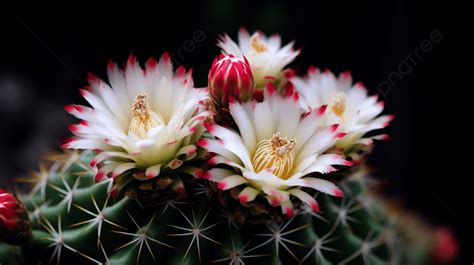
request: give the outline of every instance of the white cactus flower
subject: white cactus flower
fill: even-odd
[[[312,207],[316,212],[319,208],[316,201],[301,188],[306,187],[337,196],[342,196],[342,191],[334,184],[326,180],[307,175],[314,173],[327,173],[335,170],[334,165],[352,165],[340,155],[325,153],[337,140],[345,136],[345,133],[339,131],[337,124],[325,127],[321,125],[326,107],[322,107],[304,115],[304,111],[300,106],[297,92],[290,96],[281,96],[276,94],[273,86],[269,85],[264,93],[265,101],[241,103],[235,101],[229,104],[229,110],[241,133],[215,124],[205,124],[206,129],[217,139],[209,139],[203,138],[196,144],[217,155],[209,160],[209,164],[214,165],[222,164],[232,167],[233,171],[226,168],[213,168],[206,172],[201,172],[198,176],[218,183],[218,188],[224,190],[230,189],[241,185],[245,185],[239,195],[240,202],[246,203],[254,200],[259,194],[265,197],[272,206],[281,206],[283,212],[290,215],[294,212],[290,196],[294,196]]]
[[[311,67],[308,72],[307,76],[303,77],[293,76],[290,80],[294,87],[301,97],[300,101],[302,106],[306,111],[310,111],[324,105],[328,105],[328,113],[325,117],[325,124],[327,125],[336,123],[340,124],[340,129],[347,133],[347,136],[339,140],[336,144],[337,148],[347,151],[357,144],[370,145],[374,139],[378,139],[383,140],[388,139],[388,135],[384,134],[372,136],[365,136],[369,132],[386,127],[395,116],[391,115],[379,116],[384,108],[384,101],[378,101],[378,96],[369,96],[362,83],[357,83],[353,84],[350,72],[344,72],[337,77],[328,70],[321,72],[318,68]]]
[[[75,136],[68,140],[62,147],[73,149],[88,149],[100,150],[91,162],[93,166],[100,164],[96,179],[98,181],[108,176],[115,177],[129,170],[138,168],[146,172],[137,176],[146,179],[154,178],[165,168],[177,169],[184,162],[196,156],[196,148],[195,143],[201,135],[203,130],[201,125],[208,113],[200,103],[207,98],[207,89],[198,89],[194,88],[191,71],[187,71],[181,66],[174,71],[169,55],[165,53],[158,63],[154,58],[148,59],[145,69],[141,68],[134,56],[130,56],[124,70],[111,61],[108,66],[108,83],[92,75],[88,77],[89,87],[80,91],[83,96],[91,106],[71,105],[64,107],[68,112],[82,120],[79,124],[69,126]]]
[[[247,58],[251,66],[255,82],[257,88],[263,89],[268,82],[282,77],[284,67],[290,63],[299,55],[300,51],[293,49],[294,42],[291,42],[282,47],[281,44],[281,37],[278,35],[266,36],[262,33],[258,31],[250,35],[246,29],[240,28],[238,35],[238,44],[233,41],[227,34],[223,35],[218,42],[218,46],[227,54],[233,54],[236,56],[240,56],[242,60],[244,55]]]

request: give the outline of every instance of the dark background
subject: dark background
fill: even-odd
[[[443,70],[449,55],[447,45],[452,37],[444,23],[446,10],[433,3],[428,5],[411,1],[376,1],[360,3],[349,3],[322,1],[301,2],[259,1],[213,1],[190,4],[178,3],[174,6],[126,5],[120,11],[82,3],[70,3],[66,5],[15,7],[3,8],[0,23],[1,34],[0,83],[0,183],[5,186],[9,178],[21,175],[36,167],[39,156],[58,147],[60,140],[68,136],[67,125],[74,121],[62,108],[66,104],[83,102],[77,90],[85,84],[86,73],[91,72],[104,76],[108,58],[122,63],[132,51],[142,63],[150,56],[158,57],[167,49],[179,63],[194,68],[194,78],[198,86],[205,86],[208,69],[213,58],[219,51],[215,45],[217,35],[227,31],[235,40],[238,28],[245,25],[249,30],[262,29],[266,34],[280,32],[285,43],[296,39],[296,47],[303,47],[303,54],[291,65],[302,73],[311,64],[338,72],[350,69],[355,79],[363,81],[372,93],[379,93],[386,101],[386,113],[396,113],[396,120],[385,130],[393,137],[390,141],[377,144],[370,162],[376,170],[374,174],[385,182],[388,195],[399,198],[408,207],[422,214],[434,225],[447,225],[453,228],[462,244],[463,254],[457,262],[470,264],[474,261],[468,241],[473,234],[466,211],[472,211],[472,205],[466,209],[459,201],[466,201],[459,185],[462,176],[455,175],[436,147],[451,142],[432,133],[447,123],[441,116],[443,108],[432,101],[444,89],[448,89],[449,78]],[[432,41],[432,32],[440,32],[442,37],[440,41]],[[202,33],[205,39],[197,41],[192,38]],[[186,51],[183,46],[188,45],[190,40],[193,44],[193,48]],[[428,117],[437,117],[441,120],[434,123]],[[389,90],[385,82],[392,80]]]

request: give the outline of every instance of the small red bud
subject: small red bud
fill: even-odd
[[[434,247],[432,251],[432,255],[435,261],[439,263],[446,264],[451,264],[458,254],[459,252],[459,246],[458,242],[450,229],[445,227],[441,227],[434,230]]]
[[[252,72],[249,64],[245,58],[243,60],[231,54],[220,58],[215,59],[209,72],[208,79],[209,93],[213,101],[221,107],[227,107],[229,103],[229,96],[240,102],[244,102],[251,99],[255,88]]]
[[[22,203],[13,195],[1,189],[0,190],[0,241],[2,241],[11,244],[20,244],[28,241],[32,239],[31,225],[28,216],[27,212]]]

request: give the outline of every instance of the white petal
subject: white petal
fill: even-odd
[[[148,179],[154,178],[155,177],[159,175],[161,168],[161,166],[163,165],[159,164],[147,168],[145,174]]]
[[[335,143],[337,139],[335,139],[336,133],[336,129],[335,131],[333,126],[328,128],[321,129],[315,132],[311,138],[307,141],[301,151],[297,154],[295,163],[297,164],[303,160],[307,157],[317,153],[322,153],[330,147]]]
[[[256,141],[255,130],[250,119],[247,114],[242,105],[238,103],[234,103],[229,106],[230,112],[236,123],[239,129],[243,139],[243,141],[247,149],[251,153],[253,153],[257,143]]]
[[[208,179],[216,182],[221,180],[227,177],[235,174],[235,171],[229,170],[230,169],[217,168],[213,168],[209,170],[202,175],[201,178]]]
[[[268,186],[262,186],[262,191],[266,193],[267,194],[270,201],[269,201],[272,206],[276,206],[281,204],[283,202],[289,200],[289,193],[285,191],[279,190],[275,188]]]
[[[185,189],[184,184],[180,177],[175,177],[171,185],[171,189],[175,191],[181,195],[184,196],[185,194]]]
[[[288,191],[290,194],[296,197],[305,203],[310,206],[313,211],[318,212],[320,211],[319,206],[315,199],[311,196],[305,192],[304,192],[299,189],[292,189]]]
[[[218,182],[218,188],[221,190],[227,190],[242,184],[247,183],[247,181],[242,176],[238,175],[232,175],[227,177],[226,177]]]
[[[114,178],[118,176],[124,172],[128,170],[136,167],[136,163],[132,163],[131,162],[127,163],[122,163],[117,166],[113,171],[112,176]]]
[[[293,204],[292,204],[291,200],[288,200],[281,203],[281,205],[282,213],[286,215],[287,215],[288,218],[292,217],[294,214],[293,208]]]
[[[243,176],[248,179],[253,180],[259,184],[262,185],[269,186],[277,188],[278,187],[284,186],[288,183],[284,180],[279,178],[270,172],[264,170],[258,173],[248,171],[243,173]]]
[[[327,173],[331,172],[335,170],[332,166],[333,165],[342,165],[351,166],[352,162],[345,160],[343,156],[335,154],[326,154],[318,157],[314,163],[303,171],[304,176],[305,175],[314,172],[319,172],[324,174]]]
[[[223,147],[221,143],[219,141],[215,140],[208,139],[202,138],[195,144],[198,146],[206,149],[207,151],[218,154],[226,158],[227,159],[239,164],[243,161],[234,153]]]
[[[239,193],[239,198],[240,202],[245,203],[253,201],[260,192],[260,191],[251,187],[247,186]]]
[[[256,133],[257,141],[258,142],[265,139],[269,139],[275,132],[272,115],[270,107],[267,101],[263,101],[255,105],[254,116],[254,121]]]
[[[299,180],[301,185],[299,186],[302,186],[309,187],[328,194],[339,197],[343,196],[343,194],[342,190],[338,188],[335,184],[326,180],[321,179],[317,178],[307,177]]]
[[[183,160],[178,159],[174,159],[170,161],[166,164],[165,168],[169,168],[174,170],[175,169],[179,168],[183,163]]]

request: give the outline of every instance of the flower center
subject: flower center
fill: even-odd
[[[296,139],[289,140],[285,137],[281,137],[279,131],[269,139],[262,140],[258,143],[256,152],[253,158],[252,162],[256,172],[269,169],[274,174],[280,178],[287,179],[289,174],[293,167],[294,161],[295,159],[294,148],[296,144]]]
[[[133,134],[143,139],[147,137],[147,132],[151,129],[157,127],[161,125],[165,125],[165,121],[161,115],[149,109],[147,98],[147,95],[143,94],[136,95],[136,97],[132,105],[131,111],[132,111],[134,117],[132,119],[129,126],[128,134]]]
[[[346,106],[345,102],[346,102],[344,93],[337,93],[333,100],[332,109],[335,114],[341,118],[345,111],[345,106]]]
[[[268,50],[268,48],[266,44],[261,41],[259,33],[256,33],[252,35],[250,39],[250,43],[252,48],[255,53],[260,53]]]

